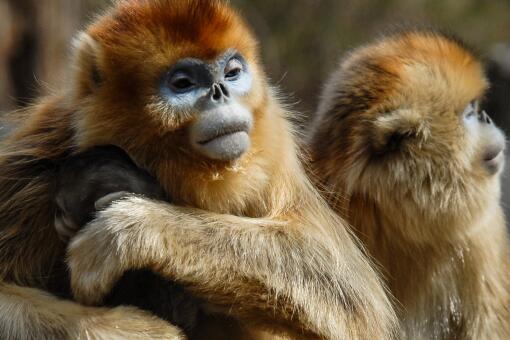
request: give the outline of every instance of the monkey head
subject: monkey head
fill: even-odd
[[[481,63],[474,53],[459,40],[437,32],[416,30],[391,35],[373,44],[358,49],[343,61],[340,68],[325,89],[324,98],[317,116],[312,144],[319,167],[324,168],[328,184],[342,186],[349,195],[357,195],[374,201],[390,216],[406,216],[401,222],[409,229],[405,234],[420,240],[427,239],[426,232],[448,233],[447,229],[454,231],[456,226],[472,225],[480,209],[491,209],[499,204],[499,175],[503,166],[505,142],[504,135],[479,106],[488,85]],[[416,229],[409,225],[405,221],[415,221]],[[424,231],[423,224],[434,226]]]
[[[276,135],[278,127],[269,128],[267,104],[270,91],[259,63],[256,41],[240,17],[222,1],[175,0],[131,1],[118,1],[115,7],[89,27],[76,41],[75,71],[70,105],[74,107],[75,142],[80,150],[99,145],[115,145],[125,150],[136,163],[157,177],[168,191],[190,192],[195,190],[179,188],[190,179],[195,183],[204,178],[223,178],[224,173],[243,166],[264,148],[260,143],[263,134]]]

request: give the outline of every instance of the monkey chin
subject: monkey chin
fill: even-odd
[[[232,161],[239,158],[249,149],[250,143],[249,135],[245,131],[240,131],[220,136],[212,140],[199,145],[200,147],[200,152],[204,155],[212,159],[223,161]]]
[[[244,108],[243,106],[236,103],[228,104],[205,111],[197,121],[192,125],[190,134],[191,144],[198,153],[210,159],[220,161],[233,161],[238,159],[249,150],[251,144],[249,134],[252,128],[253,120],[251,112]]]

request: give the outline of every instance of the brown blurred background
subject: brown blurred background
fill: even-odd
[[[340,55],[352,48],[372,39],[392,25],[403,24],[421,24],[437,26],[453,31],[479,49],[489,62],[489,74],[494,85],[486,105],[500,126],[510,133],[510,0],[289,0],[230,0],[234,5],[239,8],[253,27],[260,40],[267,71],[273,83],[279,86],[294,108],[306,114],[313,112],[322,83],[336,64]],[[30,103],[37,95],[58,87],[66,76],[70,41],[79,29],[83,28],[93,15],[109,4],[110,0],[0,0],[0,114]],[[510,181],[504,187],[509,189],[506,205],[510,207]],[[0,135],[4,134],[9,128],[0,128]]]

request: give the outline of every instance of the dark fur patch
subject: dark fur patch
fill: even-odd
[[[195,334],[200,312],[198,300],[185,290],[182,286],[161,277],[148,270],[127,271],[105,299],[105,305],[109,306],[130,305],[149,311],[161,318],[166,320],[182,329],[189,339]]]

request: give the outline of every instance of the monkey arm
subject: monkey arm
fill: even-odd
[[[359,296],[353,295],[351,277],[357,277],[342,256],[330,251],[299,222],[294,220],[279,221],[268,219],[258,219],[216,214],[194,209],[180,207],[137,197],[132,197],[114,203],[105,210],[74,239],[69,249],[69,264],[71,271],[73,292],[78,300],[90,304],[99,303],[126,270],[140,268],[149,268],[164,276],[184,283],[197,295],[216,306],[223,307],[237,317],[265,321],[277,322],[284,328],[332,339],[349,333],[354,338],[359,338],[361,324],[366,324],[366,320],[360,321],[364,312],[356,311]],[[363,334],[371,335],[370,330],[365,329]]]
[[[82,306],[74,302],[57,299],[48,293],[35,289],[0,282],[0,338],[5,339],[111,339],[115,338],[144,339],[170,339],[174,340],[185,339],[178,329],[163,321],[147,313],[132,307],[119,307],[111,309]]]

